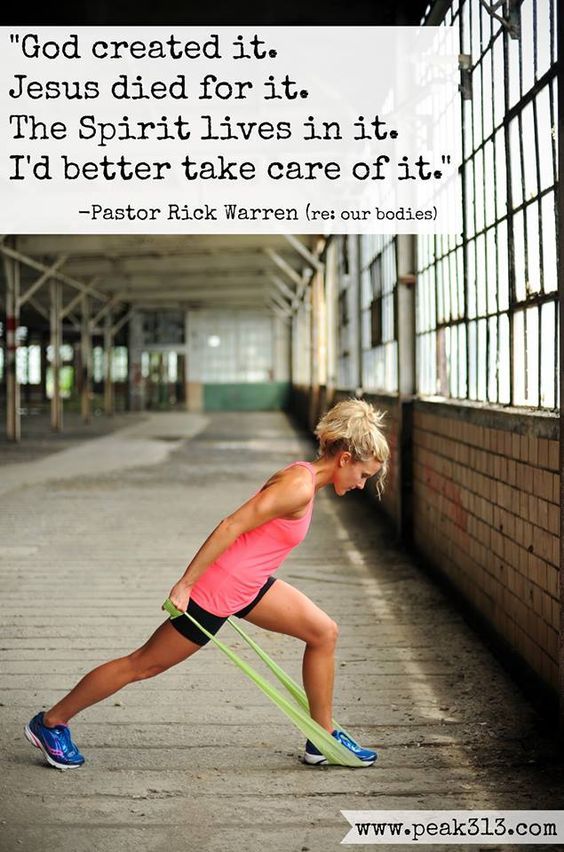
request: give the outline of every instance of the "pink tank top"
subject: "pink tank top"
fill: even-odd
[[[278,568],[289,552],[303,540],[308,530],[312,514],[314,498],[312,497],[304,516],[298,519],[275,518],[250,531],[239,536],[235,541],[216,561],[212,563],[194,585],[191,594],[191,599],[208,611],[219,616],[230,616],[247,606],[256,596],[270,575]],[[315,471],[311,463],[298,461],[288,465],[285,469],[298,465],[309,468],[315,485]]]

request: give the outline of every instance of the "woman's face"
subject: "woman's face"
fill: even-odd
[[[334,489],[338,496],[342,496],[349,491],[355,489],[363,489],[367,480],[379,472],[382,467],[382,462],[375,459],[371,459],[366,461],[353,461],[353,458],[348,451],[344,451],[339,454],[333,480]]]

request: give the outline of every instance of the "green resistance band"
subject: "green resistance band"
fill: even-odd
[[[250,665],[196,621],[189,613],[181,613],[168,598],[163,604],[163,608],[173,619],[185,615],[234,663],[248,676],[315,746],[327,759],[329,763],[357,768],[367,766],[363,762],[338,741],[314,720],[310,717],[307,697],[303,689],[243,631],[241,627],[230,619],[227,620],[265,663],[290,693],[299,706],[295,706],[291,703]],[[334,727],[339,728],[338,724],[333,720]]]

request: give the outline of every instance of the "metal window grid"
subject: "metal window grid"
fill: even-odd
[[[549,409],[558,408],[559,340],[557,305],[557,223],[556,18],[556,0],[526,0],[519,6],[521,38],[515,40],[478,0],[463,0],[452,5],[443,23],[458,28],[461,52],[471,56],[472,99],[462,100],[462,168],[463,234],[458,238],[440,236],[418,237],[417,348],[417,386],[420,393]]]

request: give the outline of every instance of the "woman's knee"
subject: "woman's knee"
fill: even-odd
[[[131,671],[131,677],[133,681],[138,681],[150,678],[162,673],[176,663],[172,662],[166,663],[155,658],[139,649],[129,655],[126,659]]]
[[[307,645],[314,647],[323,647],[329,649],[333,649],[336,645],[339,634],[339,626],[335,621],[328,617],[316,624],[311,636],[307,641]]]

